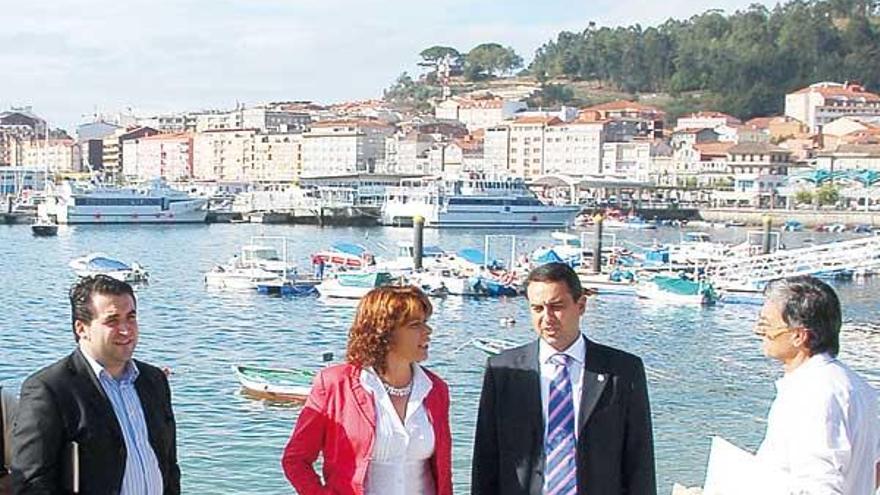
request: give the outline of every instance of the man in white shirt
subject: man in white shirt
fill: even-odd
[[[841,310],[838,297],[830,286],[814,277],[794,277],[770,283],[765,291],[765,301],[753,331],[762,338],[764,354],[782,363],[786,375],[776,382],[777,396],[770,409],[766,434],[757,454],[759,459],[790,475],[792,484],[789,494],[817,494],[872,495],[877,487],[880,455],[880,423],[878,419],[877,393],[866,381],[837,359],[841,321]]]

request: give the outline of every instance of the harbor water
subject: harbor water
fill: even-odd
[[[184,493],[292,493],[280,469],[280,456],[300,409],[268,404],[243,396],[231,368],[234,364],[317,367],[324,350],[343,357],[347,332],[355,308],[352,303],[327,303],[315,297],[281,298],[248,293],[205,291],[204,272],[229,258],[254,235],[287,236],[290,256],[307,272],[310,254],[337,241],[362,243],[379,255],[393,254],[397,242],[413,237],[409,229],[219,224],[160,226],[62,226],[56,238],[34,238],[27,226],[0,226],[0,382],[15,389],[27,375],[68,353],[74,347],[66,292],[75,277],[67,265],[72,258],[98,250],[145,266],[151,273],[151,284],[138,290],[141,338],[136,357],[170,369],[174,408],[178,423],[178,447]],[[711,435],[721,435],[753,451],[763,437],[766,417],[781,368],[761,355],[760,342],[750,334],[758,305],[724,304],[709,308],[668,306],[621,296],[591,298],[581,327],[593,339],[640,355],[646,363],[653,416],[659,492],[669,494],[673,481],[693,486],[702,483]],[[452,396],[453,459],[456,493],[468,493],[473,432],[485,355],[468,344],[475,337],[495,337],[525,342],[533,337],[525,299],[466,299],[450,297],[436,300],[430,358],[426,364],[449,382]],[[880,386],[880,333],[852,330],[842,336],[842,359]],[[847,321],[876,322],[880,313],[877,297],[880,281],[837,283]],[[483,247],[485,231],[428,231],[424,242],[446,248]],[[644,243],[678,241],[680,230],[668,228],[655,231],[622,231],[618,238]],[[552,242],[547,231],[494,232],[514,235],[517,253]],[[792,247],[808,238],[816,242],[828,241],[841,234],[786,233],[782,241]],[[746,238],[744,228],[709,231],[719,240],[733,242]],[[510,239],[493,238],[489,251],[497,257],[509,256]]]

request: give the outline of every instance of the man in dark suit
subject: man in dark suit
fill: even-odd
[[[138,328],[135,295],[130,285],[102,275],[81,279],[70,291],[73,330],[78,347],[73,353],[29,377],[23,384],[12,436],[13,456],[12,466],[13,492],[17,494],[55,494],[60,493],[154,495],[180,494],[180,474],[176,453],[176,427],[171,405],[170,389],[165,375],[160,369],[132,358],[138,339]]]
[[[472,471],[472,495],[655,495],[656,487],[651,418],[644,368],[638,357],[591,341],[580,333],[580,319],[585,310],[586,298],[577,274],[566,264],[552,263],[537,268],[528,275],[527,292],[533,326],[539,338],[534,342],[502,353],[489,359],[485,373],[476,429]]]

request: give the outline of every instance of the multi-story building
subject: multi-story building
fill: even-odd
[[[193,141],[193,175],[200,180],[264,182],[287,182],[296,180],[304,169],[303,139],[301,133],[262,133],[252,129],[235,129],[210,131],[195,134]]]
[[[194,132],[196,129],[196,118],[195,114],[185,113],[171,113],[167,114],[163,114],[137,119],[137,126],[148,127],[158,130],[161,133],[177,134],[187,132]]]
[[[712,129],[725,125],[732,126],[737,126],[743,124],[740,120],[730,115],[719,112],[696,112],[678,119],[675,128],[676,131],[686,129],[701,129],[705,128]]]
[[[607,142],[603,144],[602,163],[602,175],[610,175],[638,182],[647,182],[650,178],[654,146],[654,141],[649,139],[643,139],[626,142]]]
[[[816,168],[831,171],[851,171],[868,170],[880,172],[880,144],[841,144],[833,149],[829,149],[818,152],[816,156]]]
[[[480,99],[470,98],[452,98],[439,103],[435,108],[435,118],[457,120],[465,124],[468,130],[484,129],[501,124],[516,117],[517,112],[527,109],[526,102],[489,97]]]
[[[509,152],[509,171],[516,176],[528,179],[545,173],[546,158],[545,154],[546,146],[547,129],[553,125],[562,123],[558,118],[534,117],[523,117],[515,119],[510,125]]]
[[[74,171],[79,157],[76,142],[69,137],[42,139],[33,139],[22,142],[22,162],[18,165],[29,168],[43,168],[51,172],[67,172]]]
[[[109,176],[114,176],[123,173],[123,154],[122,143],[128,140],[136,139],[148,136],[156,135],[160,131],[147,127],[137,127],[127,129],[119,128],[109,135],[103,138],[102,143],[102,169],[105,174]]]
[[[303,174],[318,176],[332,174],[346,174],[364,172],[371,173],[381,169],[385,160],[386,138],[394,133],[395,127],[379,121],[361,120],[334,120],[318,122],[312,125],[310,129],[303,134]]]
[[[122,172],[124,176],[143,180],[161,177],[170,180],[179,180],[193,178],[193,133],[177,133],[175,134],[159,134],[140,137],[123,141],[122,148],[123,161],[122,166]]]
[[[605,140],[605,122],[584,120],[579,119],[571,122],[550,124],[546,129],[545,160],[544,174],[561,174],[577,176],[590,175],[595,175],[603,173],[603,144]]]
[[[510,164],[511,130],[510,125],[500,125],[485,129],[484,138],[484,159],[483,164],[486,173],[492,175],[502,175],[510,173]]]
[[[834,120],[844,116],[857,115],[880,115],[880,96],[867,91],[861,85],[849,83],[820,82],[786,95],[785,100],[785,115],[803,122],[814,133],[821,132],[823,126]]]
[[[784,205],[784,198],[778,194],[778,190],[784,186],[790,169],[799,165],[791,161],[791,152],[778,146],[766,143],[739,143],[727,150],[727,163],[729,172],[733,178],[733,191],[716,191],[713,195],[714,199],[728,205],[745,205],[757,207],[775,207]]]
[[[636,102],[624,100],[617,100],[581,109],[582,115],[591,115],[596,120],[618,120],[631,123],[630,125],[638,130],[637,137],[659,138],[663,137],[665,113],[657,108]],[[608,141],[625,141],[630,140],[614,137]],[[611,130],[610,134],[615,135],[619,132]],[[627,136],[623,132],[620,137]]]
[[[0,130],[13,135],[23,138],[46,138],[48,126],[45,120],[34,114],[31,107],[23,107],[21,108],[13,108],[8,111],[0,112]]]
[[[261,107],[246,108],[242,106],[232,111],[213,111],[194,114],[196,131],[201,132],[212,130],[252,129],[273,133],[284,133],[301,132],[308,128],[312,117],[307,113]]]

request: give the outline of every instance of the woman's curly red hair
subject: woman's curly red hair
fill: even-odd
[[[382,287],[371,290],[361,300],[358,306],[354,321],[350,329],[347,350],[347,362],[362,367],[372,367],[379,372],[385,372],[386,358],[394,330],[415,319],[423,317],[427,320],[432,314],[432,305],[422,290],[414,286],[396,287]]]

